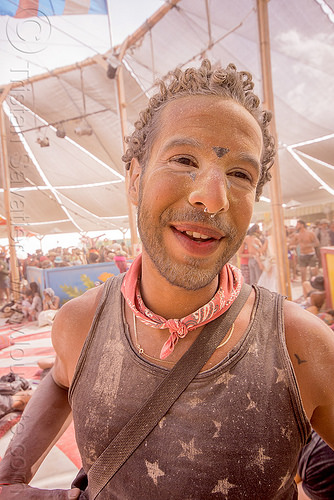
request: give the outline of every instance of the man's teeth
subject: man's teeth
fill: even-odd
[[[190,237],[196,239],[200,239],[205,240],[210,239],[210,236],[205,235],[200,233],[189,231],[185,231],[186,234]]]

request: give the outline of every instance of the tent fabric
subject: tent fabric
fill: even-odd
[[[77,69],[61,77],[54,77],[20,88],[13,89],[7,100],[7,138],[9,165],[11,180],[11,211],[12,223],[40,234],[60,233],[96,230],[127,229],[128,221],[124,165],[121,160],[122,152],[122,143],[115,81],[109,79],[101,66],[95,64],[81,70]],[[133,77],[127,77],[125,88],[129,100],[128,117],[135,121],[137,113],[131,102],[133,98],[144,107],[147,100]],[[79,135],[74,131],[78,128],[90,127],[92,135]],[[0,214],[5,214],[4,200],[0,197]],[[50,146],[42,147],[37,141],[48,140]],[[65,132],[65,138],[57,137],[57,129]],[[12,210],[16,203],[22,210]],[[82,89],[85,93],[84,101]]]
[[[316,167],[314,162],[303,158],[311,169],[321,170],[321,178],[333,188],[333,174],[332,170],[334,154],[334,126],[333,111],[330,104],[334,96],[334,54],[332,48],[334,37],[333,22],[315,0],[305,0],[297,2],[271,0],[268,4],[271,42],[271,55],[276,124],[278,135],[278,149],[282,186],[283,204],[294,198],[305,205],[316,203],[334,203],[333,194],[323,189],[320,183],[287,152],[287,146],[329,135],[328,140],[297,148],[318,160],[329,163],[329,167]],[[262,83],[257,20],[256,1],[238,0],[233,2],[214,0],[209,1],[210,22],[207,17],[204,1],[181,0],[150,32],[141,42],[139,46],[127,51],[125,60],[145,89],[150,89],[154,76],[161,76],[169,69],[177,66],[186,67],[192,62],[197,65],[204,55],[225,65],[232,62],[239,68],[251,72],[255,83],[255,90],[262,98]],[[267,186],[263,194],[270,198],[270,192]],[[208,25],[211,32],[210,39]]]
[[[15,117],[25,139],[35,158],[35,163],[28,159],[21,143],[14,140],[10,147],[10,161],[20,158],[21,171],[25,174],[21,192],[30,230],[42,233],[127,228],[128,224],[124,166],[122,162],[122,141],[116,80],[108,78],[106,69],[108,65],[116,69],[115,58],[121,49],[117,47],[103,55],[101,59],[63,73],[50,73],[48,77],[11,90],[6,100],[11,115]],[[271,57],[276,125],[278,137],[278,153],[283,203],[291,207],[295,202],[310,211],[312,206],[321,207],[327,213],[334,208],[333,162],[334,154],[334,125],[332,103],[334,99],[334,53],[332,49],[334,40],[333,19],[333,0],[327,2],[327,10],[316,0],[293,2],[289,0],[271,0],[268,4],[271,45]],[[175,67],[198,66],[204,56],[222,64],[235,63],[238,70],[251,71],[255,84],[255,91],[262,99],[262,83],[256,0],[210,0],[206,9],[206,0],[181,0],[154,25],[146,25],[146,32],[132,45],[127,48],[123,59],[127,126],[131,130],[140,110],[146,106],[148,97],[152,95],[154,82]],[[255,206],[256,217],[271,210],[269,203],[262,201]],[[88,127],[92,129],[92,135],[78,135],[75,130]],[[49,147],[41,147],[35,140],[49,138]],[[267,185],[264,190],[264,199],[270,199],[270,190]],[[64,139],[57,137],[57,130],[66,134]],[[4,216],[4,207],[0,202],[0,215]]]

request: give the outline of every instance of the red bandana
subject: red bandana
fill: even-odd
[[[241,272],[238,268],[230,264],[226,264],[221,271],[219,281],[219,289],[211,300],[196,311],[185,317],[180,319],[166,319],[154,313],[146,307],[142,299],[140,291],[139,280],[141,273],[141,254],[133,262],[130,268],[125,275],[122,285],[122,293],[127,303],[137,318],[147,325],[159,329],[169,329],[170,336],[163,346],[160,355],[160,359],[165,359],[172,353],[179,338],[183,338],[190,331],[204,325],[218,317],[226,311],[237,297],[240,291],[243,279]]]

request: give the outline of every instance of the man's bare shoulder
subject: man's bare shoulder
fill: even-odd
[[[287,346],[297,379],[301,394],[305,410],[313,425],[314,412],[318,408],[334,408],[334,395],[332,389],[332,383],[328,385],[328,381],[334,381],[334,332],[320,319],[315,315],[308,312],[303,309],[299,305],[287,300],[284,307],[284,323]]]
[[[284,304],[284,324],[286,333],[287,341],[291,343],[301,343],[308,348],[321,339],[325,342],[328,342],[334,346],[334,332],[319,318],[315,315],[303,309],[300,305],[288,300],[286,300]]]
[[[95,313],[103,291],[104,285],[90,289],[80,296],[65,303],[58,312],[55,319],[53,331],[60,334],[64,330],[70,330],[79,334],[82,328],[86,329],[87,325],[89,330],[89,328]]]
[[[71,300],[63,305],[56,315],[52,329],[52,342],[56,352],[57,357],[54,369],[54,379],[63,385],[68,386],[71,381],[82,348],[91,326],[96,311],[103,292],[104,285],[100,286],[89,290],[79,297]]]

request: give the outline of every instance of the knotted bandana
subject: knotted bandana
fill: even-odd
[[[187,334],[190,331],[204,325],[218,317],[226,311],[237,297],[240,291],[243,279],[241,272],[238,268],[230,264],[226,264],[221,271],[219,278],[219,286],[218,290],[214,296],[208,303],[201,307],[196,311],[185,317],[180,319],[166,319],[154,313],[146,307],[141,296],[140,289],[141,261],[141,254],[133,262],[130,268],[125,275],[122,285],[122,293],[127,303],[137,318],[145,324],[152,327],[160,329],[168,329],[171,334],[163,346],[160,355],[160,359],[165,359],[172,353],[179,338],[184,338]]]

